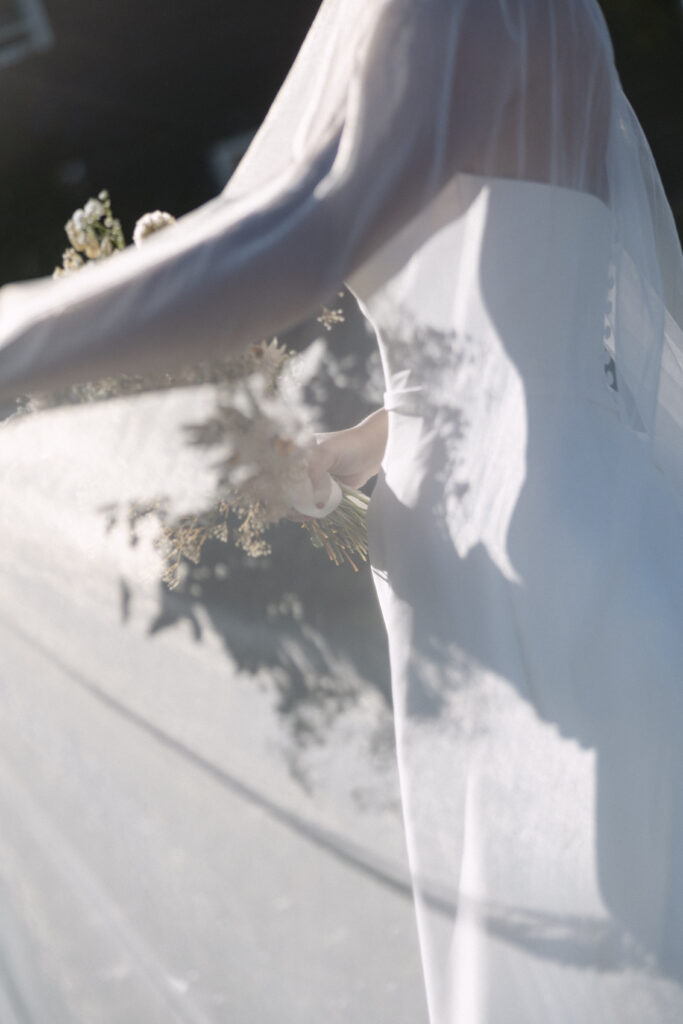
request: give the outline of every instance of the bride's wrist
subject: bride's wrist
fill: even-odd
[[[355,440],[359,447],[364,452],[370,476],[378,472],[384,455],[387,440],[388,424],[388,417],[385,409],[378,409],[371,414],[351,429]]]

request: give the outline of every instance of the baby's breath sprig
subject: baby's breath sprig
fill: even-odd
[[[163,211],[157,210],[146,214],[139,218],[135,225],[133,237],[133,242],[136,247],[141,247],[150,236],[173,225],[176,221],[172,215]]]
[[[293,497],[306,488],[312,434],[307,407],[295,397],[297,379],[313,372],[313,362],[296,363],[294,354],[272,338],[208,364],[200,364],[177,372],[146,376],[123,375],[94,381],[28,401],[26,411],[52,405],[98,401],[145,391],[209,383],[218,385],[217,405],[212,416],[203,423],[187,425],[189,443],[219,449],[217,499],[211,506],[191,515],[171,516],[167,501],[133,502],[124,513],[115,505],[103,510],[109,527],[126,521],[132,544],[138,541],[138,522],[152,515],[159,527],[155,544],[165,561],[162,578],[171,589],[178,585],[183,559],[197,565],[207,540],[231,541],[255,559],[272,553],[265,535],[270,526],[292,513]],[[64,227],[70,244],[53,276],[62,277],[78,271],[88,263],[108,257],[126,246],[121,224],[112,214],[110,195],[105,189],[74,213]],[[369,499],[361,492],[342,486],[342,501],[323,519],[305,519],[302,524],[314,546],[325,551],[335,565],[349,564],[356,572],[360,561],[367,561],[366,515]],[[139,218],[132,238],[136,246],[144,245],[150,236],[175,224],[173,216],[158,209]],[[344,320],[343,310],[323,307],[318,320],[328,332]]]
[[[155,541],[155,545],[164,559],[164,569],[161,577],[170,589],[175,589],[180,581],[180,571],[182,560],[186,559],[195,565],[199,563],[204,545],[212,538],[227,543],[229,536],[229,528],[228,524],[230,507],[227,503],[220,501],[206,511],[199,514],[182,516],[169,523],[165,517],[161,520],[161,530]]]
[[[344,322],[345,317],[342,309],[333,309],[323,306],[320,314],[316,319],[324,328],[328,332],[332,331],[334,327]]]
[[[102,190],[96,198],[90,198],[83,207],[76,210],[66,224],[65,229],[70,245],[62,254],[62,266],[55,269],[53,276],[57,278],[67,276],[79,270],[89,262],[99,260],[110,256],[117,250],[122,250],[125,246],[125,240],[120,221],[113,216],[110,197],[107,190]]]

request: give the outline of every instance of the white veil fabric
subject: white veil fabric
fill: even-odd
[[[246,157],[221,195],[146,245],[65,280],[14,285],[0,290],[0,395],[4,398],[110,373],[169,369],[236,348],[294,325],[348,280],[378,331],[386,378],[391,437],[371,517],[371,555],[389,636],[403,805],[431,1024],[664,1024],[683,1013],[683,817],[680,749],[683,466],[683,261],[673,218],[644,135],[620,87],[607,30],[595,0],[324,0],[300,55]],[[11,451],[37,429],[15,420],[0,431],[5,486],[13,492],[31,473],[12,470]],[[133,435],[141,406],[132,400],[120,416]]]
[[[541,182],[598,195],[610,210],[614,242],[614,342],[625,387],[635,402],[629,414],[671,459],[677,436],[670,403],[680,384],[681,270],[675,225],[645,138],[621,90],[606,29],[595,3],[407,1],[338,4],[327,0],[262,128],[223,195],[181,222],[177,230],[144,253],[128,253],[111,264],[68,281],[2,290],[1,378],[4,395],[112,366],[116,369],[162,366],[243,343],[294,322],[323,299],[458,172]],[[275,287],[268,305],[252,301],[272,283]]]
[[[407,1],[340,4],[326,0],[276,102],[223,196],[183,220],[179,229],[151,252],[131,254],[99,271],[97,277],[2,292],[2,378],[4,391],[27,389],[36,375],[83,374],[88,362],[131,366],[186,358],[188,320],[197,354],[242,342],[293,321],[327,294],[458,172],[542,182],[596,194],[609,206],[615,246],[615,306],[621,372],[649,437],[668,432],[667,398],[680,360],[681,281],[676,230],[648,145],[619,85],[607,31],[595,3]],[[271,302],[260,323],[254,321],[251,287],[266,289],[269,274],[281,276],[280,245],[297,254],[286,300]],[[314,270],[306,262],[318,232],[334,232],[335,247]],[[171,293],[187,313],[175,329],[160,320],[157,303],[167,310]],[[212,295],[212,282],[238,280],[236,291],[245,295],[243,312],[230,292]],[[148,306],[149,327],[134,325]]]

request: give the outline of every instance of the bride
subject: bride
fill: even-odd
[[[385,407],[354,428],[321,437],[310,466],[318,500],[325,503],[331,475],[357,486],[379,471],[369,522],[372,566],[389,640],[402,804],[431,1024],[663,1024],[683,1016],[683,267],[673,220],[644,137],[619,85],[608,35],[595,0],[324,0],[301,53],[251,148],[224,193],[139,252],[125,253],[90,274],[4,289],[0,299],[0,392],[6,396],[113,372],[169,368],[269,335],[297,322],[346,280],[377,332],[386,382]]]

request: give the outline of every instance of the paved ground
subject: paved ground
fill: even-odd
[[[11,424],[0,428],[0,561],[0,958],[0,1019],[3,1024],[226,1022],[420,1024],[425,1014],[412,905],[407,881],[381,632],[366,580],[343,586],[331,566],[318,577],[303,556],[254,571],[214,550],[177,593],[164,592],[155,578],[155,555],[144,539],[132,549],[123,533],[107,535],[92,503],[116,483],[115,452],[94,488],[89,488],[112,411],[88,409],[78,427],[60,426],[58,413],[24,428],[21,443]],[[109,429],[122,436],[114,416]]]

